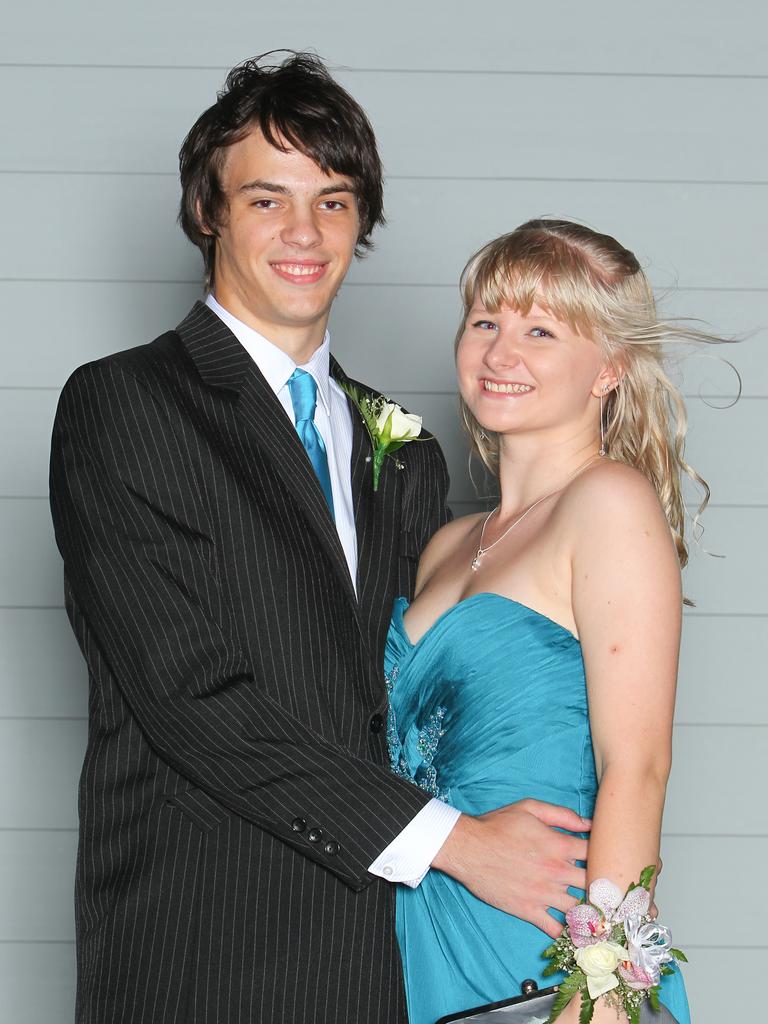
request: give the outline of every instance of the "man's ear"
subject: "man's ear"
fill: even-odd
[[[202,213],[202,207],[199,199],[197,199],[195,203],[195,214],[197,223],[202,234],[210,236],[214,236],[216,233],[207,223],[204,219]]]

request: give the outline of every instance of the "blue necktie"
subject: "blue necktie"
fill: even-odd
[[[334,513],[332,490],[325,444],[314,422],[314,417],[317,399],[317,385],[312,375],[305,371],[297,368],[287,382],[294,411],[296,430],[314,469],[326,498],[332,517]]]

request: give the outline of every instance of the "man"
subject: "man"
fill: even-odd
[[[484,899],[559,931],[546,908],[571,906],[565,885],[582,883],[585,843],[547,827],[584,828],[573,813],[530,801],[472,820],[388,771],[383,647],[394,595],[412,593],[418,554],[446,518],[447,474],[435,441],[408,444],[386,462],[374,490],[370,439],[344,388],[348,379],[328,354],[327,316],[355,252],[364,250],[382,213],[381,168],[372,132],[362,110],[313,57],[298,54],[274,69],[251,62],[233,70],[219,99],[194,125],[181,151],[182,226],[203,253],[210,293],[177,328],[151,343],[81,367],[63,391],[54,431],[51,490],[56,536],[64,558],[67,607],[91,673],[90,730],[80,790],[81,840],[77,867],[78,1023],[399,1022],[406,1017],[393,927],[393,881],[417,884],[431,864],[453,874]]]

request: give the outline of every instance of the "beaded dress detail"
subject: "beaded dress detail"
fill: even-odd
[[[478,814],[527,797],[567,806],[586,818],[592,816],[597,786],[588,715],[585,678],[580,643],[568,630],[533,609],[498,595],[486,593],[469,597],[445,612],[416,644],[411,644],[402,618],[409,603],[398,597],[386,643],[385,672],[390,701],[387,734],[392,770],[464,812]],[[518,995],[523,979],[534,978],[541,987],[554,983],[541,975],[546,964],[541,955],[550,941],[540,929],[485,904],[448,876],[433,869],[415,889],[397,886],[397,931],[404,971],[410,1024],[433,1024],[440,1016]],[[677,972],[663,980],[661,999],[681,1024],[690,1023],[682,977]]]

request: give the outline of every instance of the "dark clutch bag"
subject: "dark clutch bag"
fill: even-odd
[[[516,997],[463,1011],[440,1018],[435,1024],[487,1024],[537,1024],[548,1020],[557,990],[557,986],[539,990],[535,982],[530,980],[522,983],[522,994]]]
[[[549,1018],[556,994],[558,990],[557,986],[539,990],[533,980],[523,981],[521,995],[514,998],[493,1003],[441,1017],[435,1024],[544,1024]],[[642,1024],[677,1024],[675,1019],[663,1006],[658,1013],[653,1011],[646,1000],[642,1005],[640,1019]]]

